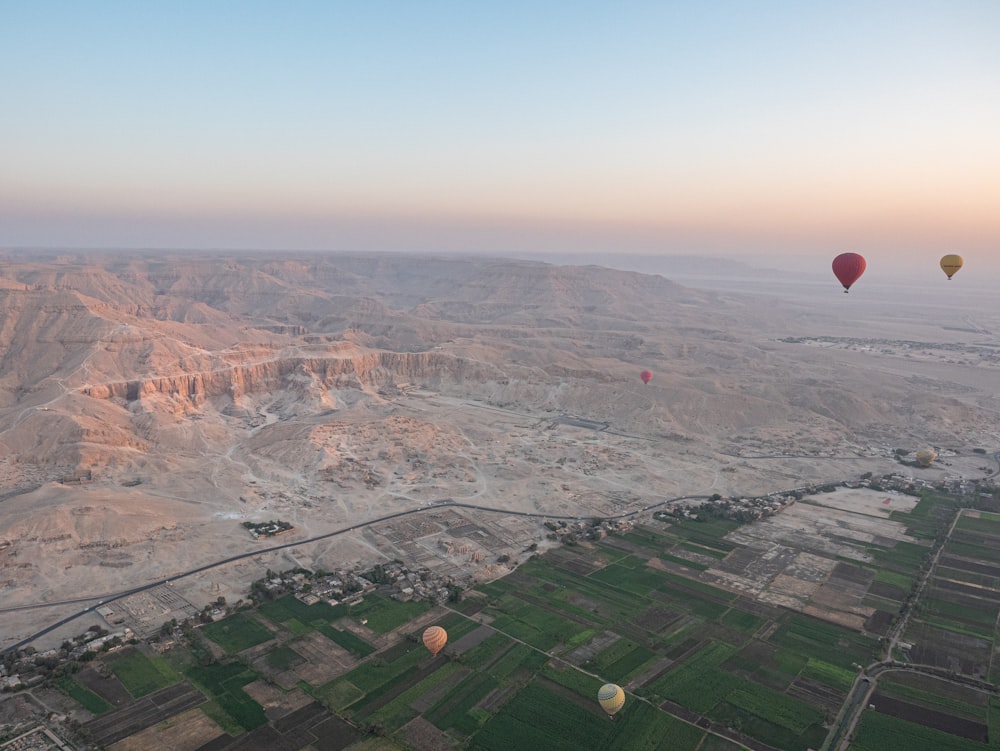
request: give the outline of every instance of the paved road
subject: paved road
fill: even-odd
[[[823,747],[828,751],[835,751],[846,746],[847,741],[876,689],[879,676],[889,671],[918,673],[1000,696],[1000,686],[973,678],[957,674],[935,666],[900,662],[892,660],[885,660],[870,665],[857,677],[839,717],[835,730]]]
[[[850,693],[842,708],[836,725],[823,747],[827,751],[840,751],[842,746],[845,747],[861,716],[875,687],[875,683],[879,674],[887,669],[907,669],[907,664],[894,662],[891,653],[903,633],[948,540],[951,536],[961,515],[962,508],[957,510],[946,534],[936,543],[931,562],[918,580],[916,588],[909,598],[892,630],[884,641],[886,648],[885,660],[871,665],[857,676]],[[924,667],[917,672],[929,672],[926,666],[909,666],[915,668]]]

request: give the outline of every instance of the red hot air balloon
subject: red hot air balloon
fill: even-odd
[[[653,377],[653,373],[648,370],[644,370],[640,373],[640,377],[644,384],[648,384]]]
[[[834,274],[844,287],[844,292],[847,293],[852,285],[859,279],[866,269],[866,261],[864,257],[856,253],[849,252],[840,254],[833,260],[832,267]]]

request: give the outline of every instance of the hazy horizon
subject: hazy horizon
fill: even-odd
[[[852,249],[885,266],[925,265],[952,251],[996,274],[1000,232],[994,197],[1000,194],[1000,4],[971,0],[943,3],[873,2],[814,6],[776,1],[760,4],[725,2],[698,5],[636,2],[622,8],[596,3],[507,4],[501,8],[446,2],[415,4],[305,2],[287,6],[182,3],[160,7],[108,2],[7,5],[0,15],[0,88],[8,116],[0,120],[0,246],[225,248],[469,253],[511,256],[538,254],[789,256],[805,267],[827,265],[832,254]]]
[[[531,253],[490,253],[323,250],[204,248],[104,248],[98,247],[0,248],[0,253],[15,258],[35,255],[127,255],[146,256],[159,253],[231,258],[265,256],[294,258],[308,255],[369,254],[392,256],[419,256],[465,260],[489,259],[537,262],[560,266],[598,266],[625,271],[659,275],[684,286],[764,295],[811,303],[839,304],[841,287],[832,272],[830,258],[765,255],[746,257],[734,255],[665,254]],[[870,255],[868,268],[860,280],[852,287],[854,315],[860,315],[867,304],[927,304],[974,310],[991,303],[995,293],[995,278],[998,268],[987,259],[974,259],[971,269],[965,268],[950,281],[942,275],[937,256],[925,255],[900,263]]]

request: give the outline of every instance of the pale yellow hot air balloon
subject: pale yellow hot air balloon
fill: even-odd
[[[625,702],[625,694],[622,688],[615,684],[609,683],[602,686],[598,692],[598,700],[601,706],[607,714],[611,717],[622,708]]]
[[[922,466],[928,466],[938,457],[935,451],[931,449],[923,449],[916,452],[915,457],[917,463]]]
[[[950,280],[955,273],[963,267],[963,260],[961,256],[956,254],[947,254],[941,258],[940,263],[941,268]]]
[[[428,627],[423,633],[422,640],[426,648],[435,656],[441,651],[447,642],[447,633],[444,628],[437,626]]]

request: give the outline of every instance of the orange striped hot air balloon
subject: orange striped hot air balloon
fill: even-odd
[[[441,651],[447,642],[447,633],[444,628],[437,626],[428,627],[423,633],[422,640],[426,648],[435,656]]]

